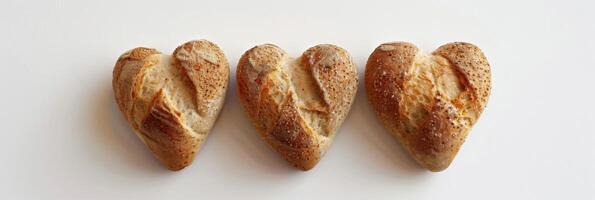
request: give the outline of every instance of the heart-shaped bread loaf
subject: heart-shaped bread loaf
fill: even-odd
[[[191,164],[201,145],[206,139],[223,105],[229,78],[229,64],[221,49],[215,44],[205,40],[199,40],[185,43],[176,49],[172,56],[163,54],[154,49],[141,47],[133,49],[121,55],[116,64],[113,73],[113,88],[118,106],[138,136],[155,155],[168,169],[178,171]]]
[[[422,54],[415,45],[403,42],[381,44],[370,56],[367,63],[365,75],[365,83],[369,100],[385,127],[399,140],[406,151],[422,166],[432,171],[441,171],[448,167],[461,147],[471,128],[478,119],[487,103],[491,88],[491,78],[490,67],[485,56],[479,48],[471,44],[459,42],[451,43],[441,46],[430,55]]]
[[[268,143],[289,162],[299,169],[308,170],[314,167],[325,153],[334,138],[335,132],[342,123],[348,113],[356,93],[357,85],[357,72],[350,56],[344,49],[333,45],[318,45],[309,49],[300,57],[296,59],[292,58],[284,51],[275,45],[265,44],[249,49],[240,59],[237,70],[238,91],[244,108],[264,140]]]

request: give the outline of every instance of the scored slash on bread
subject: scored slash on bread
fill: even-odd
[[[380,45],[369,57],[365,73],[365,84],[369,101],[386,128],[398,139],[406,151],[422,166],[432,171],[442,171],[449,166],[466,138],[471,128],[477,121],[487,103],[491,88],[491,78],[490,67],[484,55],[480,49],[472,44],[460,42],[451,43],[441,46],[430,55],[424,55],[414,44],[403,42],[394,42]]]
[[[247,51],[241,58],[238,64],[237,73],[238,91],[244,108],[256,128],[260,133],[263,139],[289,162],[299,169],[308,170],[316,165],[328,149],[334,137],[336,131],[343,121],[348,113],[356,93],[357,85],[357,72],[350,56],[345,50],[337,46],[325,44],[315,46],[309,49],[300,57],[296,59],[289,57],[285,51],[274,45],[266,44],[257,46]]]
[[[163,164],[169,169],[175,171],[180,170],[191,164],[197,152],[207,136],[222,108],[229,79],[229,64],[222,51],[217,45],[206,40],[189,41],[175,50],[172,56],[163,54],[154,49],[141,47],[133,49],[121,55],[115,65],[112,84],[117,104],[136,134]]]

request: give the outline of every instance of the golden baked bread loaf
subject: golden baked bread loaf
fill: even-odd
[[[199,40],[185,43],[176,49],[172,56],[163,54],[154,49],[141,47],[130,50],[119,57],[113,72],[113,89],[118,106],[137,135],[163,164],[169,169],[175,171],[180,170],[191,164],[201,145],[206,139],[223,105],[229,78],[229,64],[221,49],[215,44],[205,40]]]
[[[332,141],[336,131],[348,113],[356,93],[357,85],[357,74],[356,69],[349,54],[343,49],[334,45],[325,44],[316,46],[309,49],[300,57],[296,59],[292,58],[284,51],[275,45],[265,44],[253,48],[244,53],[238,64],[236,73],[238,86],[238,91],[244,108],[264,140],[268,143],[289,162],[301,170],[308,170],[314,167],[325,153]]]
[[[491,88],[491,78],[490,67],[485,56],[479,48],[471,44],[460,42],[451,43],[441,46],[430,55],[423,54],[415,45],[403,42],[381,44],[370,56],[367,63],[365,74],[365,84],[369,101],[386,128],[399,140],[406,151],[422,166],[432,171],[442,171],[448,167],[461,147],[471,128],[477,121],[487,103]]]

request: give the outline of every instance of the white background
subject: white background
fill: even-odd
[[[358,199],[595,199],[595,38],[595,1],[390,1],[369,0],[352,3],[341,1],[250,1],[227,2],[218,0],[174,2],[164,1],[24,1],[11,0],[0,2],[1,107],[0,118],[2,139],[0,143],[0,199]],[[358,93],[350,113],[326,156],[313,170],[305,172],[294,169],[262,141],[249,122],[239,102],[233,72],[225,106],[208,139],[192,165],[180,172],[170,172],[161,165],[134,135],[117,109],[111,87],[112,70],[117,57],[126,50],[139,46],[154,47],[167,54],[185,41],[202,38],[215,42],[225,51],[234,72],[236,63],[243,52],[257,44],[275,43],[296,57],[309,47],[322,43],[332,43],[345,48],[352,54],[359,71],[360,81]],[[488,106],[450,168],[440,173],[427,172],[415,164],[377,120],[368,104],[363,85],[363,71],[368,55],[381,43],[398,40],[411,41],[427,52],[449,41],[468,41],[483,49],[492,66],[493,90]]]

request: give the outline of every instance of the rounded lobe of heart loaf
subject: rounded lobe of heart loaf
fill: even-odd
[[[143,141],[162,163],[166,165],[170,170],[179,170],[191,164],[198,150],[206,138],[216,119],[222,107],[229,78],[229,65],[222,51],[214,44],[205,40],[189,41],[177,48],[172,56],[165,55],[153,49],[140,47],[124,53],[118,60],[114,69],[113,78],[113,86],[115,97],[121,111],[138,136]]]
[[[262,137],[266,141],[287,160],[299,169],[308,170],[315,166],[324,154],[332,141],[335,132],[345,118],[348,112],[356,92],[357,80],[356,70],[351,58],[345,50],[333,45],[318,45],[307,50],[300,58],[294,59],[288,56],[286,52],[274,45],[266,44],[249,49],[240,59],[237,70],[238,91],[244,108]]]
[[[404,147],[419,164],[432,171],[440,171],[446,169],[451,163],[471,128],[478,119],[486,104],[490,91],[490,68],[484,55],[476,46],[466,43],[450,43],[439,48],[430,55],[423,55],[415,45],[403,42],[381,44],[371,55],[366,66],[365,82],[369,100],[381,120],[391,133],[397,137]]]

